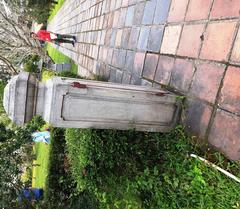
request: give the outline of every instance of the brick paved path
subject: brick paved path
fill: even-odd
[[[240,0],[66,0],[64,5],[49,26],[49,30],[61,33],[76,34],[78,38],[78,42],[75,48],[65,45],[59,49],[78,63],[80,74],[84,75],[99,74],[114,82],[135,84],[140,85],[166,86],[182,93],[187,96],[186,109],[183,114],[183,122],[192,133],[202,139],[202,142],[208,141],[232,159],[240,159],[240,32],[239,28]]]

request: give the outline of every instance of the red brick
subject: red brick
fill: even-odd
[[[175,26],[171,26],[165,27],[165,29],[162,44],[161,49],[161,53],[168,54],[175,54],[178,45],[179,39],[181,32],[181,26],[179,25]]]
[[[114,12],[110,12],[112,13],[109,13],[108,20],[108,27],[111,28],[112,28],[113,24],[114,16]]]
[[[131,75],[126,72],[124,72],[123,75],[122,80],[122,84],[130,84],[131,79]]]
[[[208,140],[213,146],[225,154],[229,158],[233,160],[240,160],[240,127],[240,117],[222,110],[218,110],[214,119],[213,125],[210,131],[209,137]]]
[[[215,0],[213,6],[210,16],[210,18],[214,18],[231,17],[236,17],[240,15],[240,1],[238,0]]]
[[[201,42],[201,38],[199,38],[203,35],[205,24],[199,24],[195,25],[185,25],[183,29],[182,33],[178,50],[177,54],[182,56],[197,57],[199,52]]]
[[[140,32],[140,27],[133,27],[132,26],[131,31],[128,44],[128,48],[131,49],[136,49],[137,47],[139,34]]]
[[[238,67],[229,66],[226,73],[224,80],[223,87],[221,91],[221,95],[220,102],[219,101],[220,107],[221,107],[229,111],[240,114],[240,68]]]
[[[234,45],[232,52],[231,59],[231,61],[238,62],[240,62],[240,30],[239,28],[238,32]]]
[[[133,74],[138,75],[136,76],[140,76],[142,72],[144,64],[145,57],[145,53],[137,52],[135,55],[133,70]]]
[[[146,3],[145,2],[141,2],[141,3],[136,4],[136,6],[134,14],[133,23],[134,25],[138,25],[141,24],[143,16],[145,5]]]
[[[218,65],[205,63],[197,66],[197,69],[195,74],[190,92],[197,97],[203,100],[205,100],[211,103],[214,103],[216,98],[217,93],[222,79],[225,67],[225,65]]]
[[[183,21],[184,19],[185,14],[188,2],[188,0],[172,0],[172,1],[169,12],[168,21],[169,22],[174,22]]]
[[[207,28],[206,33],[206,35],[203,46],[201,51],[200,58],[214,60],[222,61],[226,61],[232,45],[234,33],[236,26],[236,22],[231,22],[227,21],[229,22],[210,23]]]
[[[135,52],[133,51],[129,51],[131,50],[127,51],[125,66],[126,72],[127,70],[130,74],[133,70],[133,66],[135,57]]]
[[[117,27],[118,25],[119,19],[121,12],[120,14],[120,10],[114,12],[113,26],[113,27]]]
[[[155,77],[155,81],[162,84],[167,85],[169,84],[172,70],[174,65],[174,58],[166,56],[164,56],[160,55],[157,68]]]
[[[198,20],[207,19],[210,11],[211,5],[213,0],[190,0],[189,7],[188,5],[188,10],[186,16],[186,21]]]
[[[129,40],[131,32],[131,28],[125,28],[123,29],[122,38],[121,47],[126,48],[128,47]]]
[[[121,45],[122,35],[123,31],[124,30],[120,29],[117,31],[116,38],[115,46],[118,47]]]
[[[146,56],[146,57],[144,65],[143,73],[143,77],[148,79],[153,80],[154,78],[155,73],[158,61],[159,55],[155,54],[149,54],[149,52]]]
[[[185,126],[187,131],[191,133],[191,135],[192,135],[196,136],[201,139],[205,139],[206,130],[207,130],[209,122],[211,117],[212,111],[212,107],[203,103],[202,101],[198,100],[187,100],[186,104],[186,108],[184,113],[183,123]]]
[[[194,68],[192,62],[188,60],[182,59],[176,59],[172,72],[171,81],[170,86],[184,92],[187,92],[190,86],[194,71]]]
[[[128,7],[126,15],[125,24],[125,26],[132,26],[133,22],[134,14],[135,6],[131,6],[129,7]]]
[[[122,7],[124,7],[128,6],[129,0],[122,0]],[[116,0],[112,0],[114,1]]]
[[[119,19],[118,25],[119,27],[123,27],[125,24],[126,15],[127,11],[127,8],[123,8],[122,10],[121,8],[121,13]]]

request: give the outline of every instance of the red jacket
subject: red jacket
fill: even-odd
[[[38,39],[44,41],[51,41],[50,32],[49,32],[45,30],[39,30],[37,33]]]

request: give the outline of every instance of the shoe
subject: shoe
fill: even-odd
[[[76,44],[77,40],[76,36],[73,36],[73,39]]]

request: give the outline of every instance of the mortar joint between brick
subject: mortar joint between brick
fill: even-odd
[[[234,33],[231,47],[229,52],[227,56],[227,58],[228,64],[230,61],[231,57],[235,42],[237,38],[238,32],[238,31],[240,28],[240,17],[239,17],[236,27]]]
[[[223,74],[219,87],[217,93],[215,100],[215,104],[214,102],[212,113],[209,121],[208,126],[206,130],[205,137],[206,140],[208,140],[209,135],[214,121],[216,114],[218,107],[219,109],[218,103],[220,99],[221,95],[221,91],[223,86],[224,80],[227,70],[227,69],[229,65],[227,64],[226,64]]]

